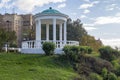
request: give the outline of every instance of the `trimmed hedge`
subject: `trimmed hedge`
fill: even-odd
[[[68,59],[70,59],[72,61],[77,61],[81,54],[82,55],[87,54],[91,54],[93,50],[92,49],[91,47],[85,46],[64,46],[63,50]]]
[[[42,48],[44,51],[46,55],[53,55],[54,53],[55,48],[55,44],[51,42],[44,42]]]

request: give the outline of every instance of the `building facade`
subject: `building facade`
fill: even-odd
[[[24,40],[26,40],[24,37],[28,35],[28,31],[29,29],[33,29],[33,18],[32,14],[19,15],[17,14],[9,14],[7,13],[3,15],[0,15],[0,28],[2,28],[8,31],[15,31],[16,33],[16,38],[17,36],[16,42],[18,47],[21,47],[21,42]]]

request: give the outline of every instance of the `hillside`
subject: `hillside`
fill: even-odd
[[[67,61],[65,61],[59,60],[58,56],[57,55],[51,56],[38,55],[20,54],[15,54],[7,53],[9,54],[3,53],[1,53],[0,56],[0,80],[72,80],[77,76],[78,76],[74,71],[70,65],[69,65]]]

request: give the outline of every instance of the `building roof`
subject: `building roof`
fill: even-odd
[[[60,16],[68,18],[68,15],[62,13],[57,10],[53,9],[52,8],[51,6],[50,8],[45,10],[40,13],[39,13],[34,16],[36,17],[40,16],[38,17],[43,16]]]
[[[53,10],[51,6],[50,8],[41,12],[43,14],[60,14],[62,13],[58,11],[54,9]]]

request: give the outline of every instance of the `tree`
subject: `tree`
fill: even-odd
[[[100,39],[96,40],[93,36],[88,35],[84,35],[83,37],[82,35],[80,42],[81,40],[80,44],[81,43],[80,45],[85,46],[90,46],[94,51],[98,52],[98,49],[102,47],[100,46],[103,46],[101,40]]]
[[[102,43],[100,39],[96,40],[92,35],[91,37],[83,27],[83,24],[82,24],[80,19],[78,19],[74,21],[73,21],[70,19],[68,19],[67,22],[67,28],[68,26],[67,31],[67,38],[68,40],[72,40],[79,41],[80,45],[83,46],[90,46],[94,51],[98,51],[98,50],[102,45]]]
[[[83,27],[81,26],[83,25],[79,19],[75,20],[77,21],[71,21],[73,20],[69,19],[67,21],[67,28],[68,26],[67,31],[67,39],[70,40],[80,41],[81,37],[85,35],[87,35],[87,33]]]
[[[7,39],[6,40],[7,36],[7,35],[4,29],[0,29],[0,50],[1,52],[3,45],[4,47],[5,42]]]
[[[2,48],[5,44],[6,43],[13,44],[16,40],[16,38],[15,31],[7,31],[4,29],[0,28],[0,50],[1,52]]]

